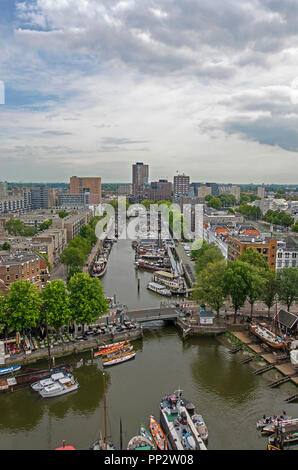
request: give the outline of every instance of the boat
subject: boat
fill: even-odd
[[[276,420],[273,422],[263,427],[262,432],[263,433],[271,434],[275,432],[277,427],[285,427],[285,429],[288,429],[289,426],[295,426],[295,424],[298,428],[298,418],[294,418],[296,419],[279,419],[278,421]]]
[[[156,271],[153,276],[153,281],[158,283],[164,285],[169,288],[172,294],[185,294],[186,290],[184,279],[181,277],[169,272],[160,270],[162,271]]]
[[[12,367],[1,368],[0,371],[0,375],[4,375],[15,372],[21,369],[21,366],[10,366]]]
[[[128,353],[133,350],[133,345],[132,347],[129,343],[128,345],[123,346],[114,350],[111,350],[102,355],[102,357],[108,358],[112,358],[119,355],[120,354],[124,354]]]
[[[148,439],[150,442],[152,446],[152,450],[156,450],[156,446],[155,445],[152,437],[143,424],[142,426],[141,424],[140,429],[140,435]]]
[[[173,450],[191,451],[198,450],[206,450],[206,446],[195,423],[186,407],[186,403],[182,396],[182,390],[177,390],[174,394],[165,396],[161,401],[160,406],[160,420],[162,428],[168,439]]]
[[[286,343],[283,339],[266,328],[256,324],[252,324],[250,327],[250,332],[269,345],[273,348],[276,349],[280,349],[285,347]]]
[[[141,435],[139,435],[132,438],[131,438],[127,446],[127,450],[145,450],[147,451],[154,450],[154,446],[153,442],[148,439],[148,438]]]
[[[53,384],[60,379],[61,379],[66,376],[63,372],[56,372],[49,377],[45,379],[43,379],[32,384],[31,383],[31,388],[35,391],[39,391],[44,388],[48,386]]]
[[[147,284],[147,289],[151,290],[152,291],[161,295],[170,297],[171,295],[171,291],[164,286],[160,284],[153,282],[151,282]]]
[[[265,427],[277,421],[277,417],[280,420],[288,420],[292,419],[292,416],[287,415],[285,411],[284,411],[282,415],[278,416],[276,416],[278,415],[266,417],[264,414],[263,418],[258,421],[257,421],[256,425],[257,429],[261,429],[261,430]]]
[[[92,450],[97,451],[104,450],[110,450],[112,451],[117,450],[113,443],[108,440],[107,431],[107,417],[106,408],[107,410],[106,401],[106,395],[105,378],[105,374],[103,371],[103,386],[104,408],[104,427],[105,431],[104,438],[103,438],[101,433],[99,433],[99,439],[92,443],[88,450]]]
[[[107,258],[105,257],[100,257],[95,262],[93,266],[92,272],[92,276],[97,277],[102,277],[105,273],[107,269]]]
[[[153,416],[150,416],[149,425],[151,434],[156,445],[159,450],[167,450],[168,446],[166,438],[160,426]]]
[[[202,416],[198,414],[194,414],[192,417],[192,421],[193,421],[196,427],[199,434],[203,441],[207,441],[208,439],[208,430],[206,425]]]
[[[160,270],[163,267],[159,264],[158,264],[142,261],[140,260],[135,262],[135,266],[136,268],[145,270],[156,271]]]
[[[291,363],[295,369],[298,369],[298,350],[293,350],[291,351],[290,352],[290,359]]]
[[[14,391],[22,389],[41,379],[50,377],[53,373],[58,372],[64,371],[71,372],[72,368],[69,364],[64,366],[56,367],[57,368],[39,370],[37,369],[31,369],[21,374],[11,377],[0,379],[0,392]]]
[[[40,389],[38,393],[40,394],[42,398],[50,398],[59,396],[64,395],[71,392],[76,390],[79,388],[79,384],[72,375],[70,375],[59,379],[52,384],[41,389]]]
[[[134,352],[131,352],[114,356],[114,357],[103,360],[102,363],[103,367],[111,366],[119,364],[125,362],[134,358],[136,354],[136,352],[132,351]]]
[[[62,442],[62,446],[56,448],[55,450],[75,450],[75,447],[71,445],[66,445],[66,441],[64,439]]]
[[[101,356],[113,350],[121,347],[127,345],[125,344],[129,344],[129,341],[121,341],[123,342],[114,343],[107,345],[102,346],[94,353],[94,357]]]

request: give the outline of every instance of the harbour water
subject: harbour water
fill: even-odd
[[[252,449],[266,449],[267,439],[256,430],[256,421],[264,414],[269,415],[281,413],[284,408],[289,415],[297,416],[297,404],[288,404],[283,401],[297,389],[289,383],[272,390],[266,386],[272,379],[269,375],[253,376],[251,364],[240,364],[239,356],[230,354],[228,346],[221,337],[197,337],[184,342],[173,326],[156,323],[144,326],[144,339],[135,343],[137,352],[134,360],[105,370],[108,426],[108,433],[117,448],[120,442],[120,419],[122,420],[124,449],[132,435],[136,435],[141,424],[147,425],[150,414],[159,419],[159,404],[161,397],[180,388],[184,390],[184,396],[196,405],[197,412],[204,416],[209,432],[208,449]],[[79,390],[71,394],[46,400],[30,389],[0,395],[1,418],[0,423],[0,449],[55,449],[63,440],[79,449],[87,449],[104,429],[103,394],[103,377],[100,359],[93,359],[88,352],[56,361],[56,366],[65,362],[73,364],[74,373],[80,384]],[[152,277],[151,273],[140,273],[140,291],[138,291],[136,273],[134,266],[134,251],[129,240],[119,240],[112,248],[108,270],[102,282],[107,296],[116,295],[117,299],[130,309],[159,306],[163,298],[145,288]],[[40,367],[46,366],[47,362],[39,363]]]

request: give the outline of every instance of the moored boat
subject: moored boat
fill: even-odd
[[[161,295],[170,297],[172,295],[170,290],[166,288],[167,287],[160,284],[154,282],[150,282],[149,284],[148,282],[147,289],[148,289],[152,291]]]
[[[202,416],[198,414],[194,414],[192,417],[192,421],[193,421],[199,434],[203,441],[207,441],[208,439],[208,430],[204,420]]]
[[[256,324],[252,324],[250,327],[250,332],[269,345],[273,348],[276,349],[280,349],[286,346],[286,344],[284,340],[279,336],[275,334],[266,328]]]
[[[150,442],[152,446],[152,450],[156,450],[156,446],[155,445],[152,437],[143,424],[142,426],[141,424],[140,429],[140,435],[148,439]]]
[[[53,384],[60,379],[64,378],[66,375],[66,374],[62,372],[59,372],[52,374],[50,377],[43,379],[32,384],[31,383],[31,388],[35,391],[39,391],[44,388],[48,386]]]
[[[127,450],[148,450],[146,451],[154,450],[154,444],[147,438],[141,435],[139,435],[132,438],[131,438],[127,446]]]
[[[160,419],[161,425],[168,439],[173,450],[193,451],[194,450],[206,450],[206,447],[200,434],[185,405],[185,401],[182,397],[182,391],[178,390],[173,395],[168,395],[162,399],[160,406]]]
[[[50,398],[59,396],[64,395],[71,392],[76,390],[79,388],[79,384],[76,379],[72,376],[65,376],[52,384],[43,388],[39,390],[39,394],[44,398]]]
[[[257,429],[261,429],[261,430],[265,427],[276,422],[278,418],[279,421],[284,420],[288,420],[292,419],[292,416],[287,415],[285,411],[283,411],[283,414],[279,416],[276,415],[267,417],[264,414],[263,418],[258,421],[257,421],[256,425]]]
[[[158,449],[163,450],[167,450],[168,446],[166,438],[160,426],[153,416],[150,416],[149,425],[152,436],[155,443]]]
[[[295,419],[290,419],[276,420],[269,424],[264,427],[263,426],[262,433],[266,433],[268,434],[273,433],[275,432],[277,427],[283,427],[287,430],[289,426],[295,426],[295,424],[298,428],[298,418],[293,418]]]
[[[127,344],[129,344],[129,341],[121,341],[123,342],[114,343],[107,345],[106,345],[99,347],[98,351],[97,351],[94,353],[94,357],[101,356],[111,351],[126,345]]]
[[[15,372],[21,369],[21,366],[10,366],[12,367],[1,368],[0,371],[0,375],[4,375]]]
[[[119,364],[130,360],[134,358],[136,354],[135,351],[124,354],[122,354],[114,356],[111,358],[106,359],[102,361],[103,368],[104,367],[111,366]]]

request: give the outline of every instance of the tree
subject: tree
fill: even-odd
[[[58,212],[59,218],[65,218],[68,214],[68,212],[64,210]]]
[[[222,261],[224,258],[221,251],[219,247],[218,247],[214,244],[213,244],[208,245],[207,243],[207,248],[205,247],[204,246],[203,250],[196,260],[195,269],[196,273],[198,274],[210,263],[212,263],[218,261]]]
[[[7,330],[8,322],[8,318],[6,308],[6,302],[5,297],[0,294],[0,331],[5,331]]]
[[[9,328],[19,331],[29,328],[36,327],[40,318],[42,301],[39,289],[31,283],[23,280],[19,280],[10,285],[10,290],[6,298],[6,305],[8,316],[8,322]]]
[[[247,299],[251,306],[251,312],[250,316],[252,321],[253,313],[253,307],[256,300],[260,299],[263,293],[265,282],[264,278],[261,273],[263,272],[257,268],[253,265],[246,263],[251,267],[250,271],[246,277],[247,287]]]
[[[200,273],[197,278],[193,293],[194,299],[207,304],[213,309],[217,312],[217,316],[219,316],[219,310],[223,306],[226,295],[224,284],[224,277],[227,265],[223,259],[222,261],[216,261],[208,264]]]
[[[54,280],[48,283],[42,293],[43,307],[45,314],[46,318],[45,318],[48,325],[58,329],[65,325],[69,323],[71,319],[71,312],[69,307],[70,303],[70,299],[65,286],[62,280]]]
[[[297,220],[293,226],[292,224],[291,231],[294,232],[298,232],[298,222]]]
[[[80,230],[80,235],[81,237],[86,239],[90,242],[92,246],[94,246],[97,240],[97,237],[93,228],[89,225],[83,225]]]
[[[88,273],[78,273],[73,275],[69,281],[68,286],[70,297],[70,307],[72,314],[72,318],[83,325],[83,330],[85,324],[91,324],[94,320],[108,311],[107,301],[104,295],[103,289],[99,279],[90,277]]]
[[[249,291],[250,275],[251,277],[252,266],[247,263],[242,261],[236,260],[228,263],[224,276],[224,287],[226,295],[230,295],[231,297],[234,309],[234,323],[236,323],[237,312],[244,304],[248,295]]]
[[[208,202],[207,206],[210,207],[214,208],[214,209],[218,210],[222,208],[222,203],[219,197],[212,197]]]
[[[78,267],[82,268],[84,264],[85,260],[85,254],[78,248],[70,247],[68,246],[63,252],[60,256],[60,261],[68,267]]]
[[[298,297],[298,269],[291,267],[286,267],[277,272],[278,286],[278,290],[279,300],[286,304],[289,312],[290,308],[294,301],[297,301]]]
[[[242,261],[246,262],[254,266],[262,269],[269,270],[269,267],[267,262],[266,261],[264,256],[256,250],[251,247],[250,247],[246,249],[246,251],[241,254],[238,259]]]
[[[15,235],[13,236],[20,235],[24,230],[25,226],[23,222],[19,219],[11,219],[7,221],[5,225],[5,229],[7,230],[10,235]]]
[[[277,279],[276,272],[272,270],[268,270],[265,274],[265,280],[262,298],[263,301],[268,308],[268,321],[270,318],[270,310],[273,306],[276,298],[276,294],[278,293],[278,288],[279,284]]]
[[[52,219],[49,219],[45,221],[39,225],[39,231],[43,231],[49,228],[52,224]]]
[[[4,242],[1,247],[2,250],[5,250],[9,251],[11,247],[11,246],[8,242]]]

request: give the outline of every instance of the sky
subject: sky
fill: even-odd
[[[0,97],[4,90],[4,100],[0,105],[0,181],[47,182],[68,182],[70,176],[101,176],[103,183],[132,181],[132,163],[141,161],[149,165],[149,180],[172,179],[177,172],[190,175],[192,181],[232,183],[265,183],[296,184],[298,177],[298,0],[158,0],[0,0]]]

